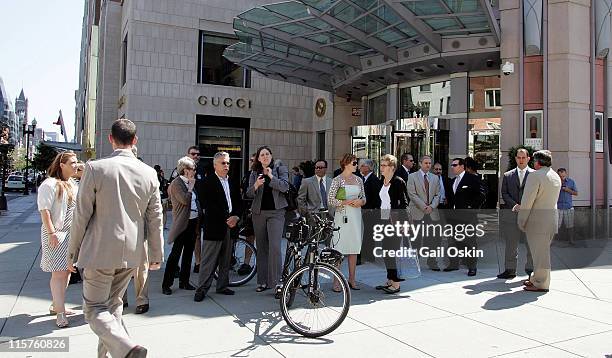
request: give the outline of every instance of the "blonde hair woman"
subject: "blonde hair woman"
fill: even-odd
[[[77,188],[71,177],[75,175],[77,167],[76,155],[71,152],[64,152],[57,155],[47,171],[48,177],[41,183],[38,193],[37,202],[42,221],[41,234],[42,254],[40,268],[46,272],[51,272],[50,285],[53,303],[49,313],[57,315],[56,323],[59,328],[63,328],[69,325],[66,315],[72,313],[65,310],[65,292],[70,275],[68,264],[68,252],[70,229],[76,200]]]

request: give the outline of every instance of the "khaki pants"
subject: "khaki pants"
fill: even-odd
[[[122,297],[128,286],[130,279],[135,273],[136,268],[118,269],[87,269],[83,269],[83,308],[85,321],[89,323],[91,330],[99,337],[98,352],[98,357],[106,357],[109,352],[112,357],[125,357],[136,345],[130,338],[122,318],[123,301]]]
[[[550,247],[554,234],[538,233],[531,233],[527,232],[527,239],[533,259],[534,270],[530,278],[530,280],[535,287],[542,289],[549,289],[550,283],[551,260],[550,255]]]

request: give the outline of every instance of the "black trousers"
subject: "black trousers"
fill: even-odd
[[[192,258],[194,250],[196,236],[197,218],[195,219],[190,219],[187,227],[174,241],[171,252],[166,263],[162,285],[162,287],[169,287],[173,286],[175,273],[182,252],[182,257],[180,270],[179,281],[181,284],[185,284],[189,283]]]
[[[477,248],[477,241],[475,236],[467,238],[467,237],[462,240],[458,240],[454,238],[449,240],[449,248],[454,247],[460,251],[466,250],[474,252]],[[449,267],[458,268],[461,259],[469,269],[477,269],[477,257],[467,257],[463,258],[457,257],[449,257],[450,262]],[[453,225],[464,224],[477,224],[476,214],[467,214],[463,213],[453,219],[449,219],[448,222]]]

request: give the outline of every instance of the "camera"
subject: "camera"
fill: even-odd
[[[511,74],[514,73],[514,64],[508,61],[506,61],[502,66],[501,71],[502,69],[503,74],[506,75],[506,76]]]

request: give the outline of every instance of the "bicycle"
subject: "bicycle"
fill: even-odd
[[[285,236],[288,242],[283,268],[281,285],[277,290],[277,298],[280,298],[280,307],[282,315],[287,324],[296,332],[304,336],[313,338],[325,335],[335,330],[341,324],[348,314],[351,296],[347,280],[337,268],[342,260],[342,254],[334,249],[328,248],[320,249],[319,245],[332,237],[333,232],[340,229],[334,227],[334,222],[326,217],[327,211],[312,214],[313,225],[309,226],[305,218],[300,218],[297,222],[289,224]],[[302,255],[304,248],[306,252]]]
[[[243,224],[239,231],[238,238],[232,238],[233,245],[229,271],[229,287],[236,287],[241,286],[249,282],[255,275],[257,270],[256,263],[256,249],[254,243],[249,242],[245,233],[247,227]],[[218,278],[218,274],[215,270],[214,277],[216,281]]]

